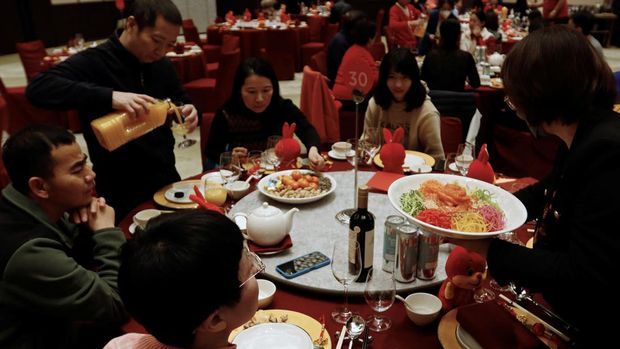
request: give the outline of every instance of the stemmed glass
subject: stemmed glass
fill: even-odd
[[[462,143],[464,144],[459,144],[457,154],[455,161],[457,167],[462,176],[466,176],[470,165],[473,161],[474,157],[474,145],[470,143]]]
[[[338,323],[345,324],[352,315],[352,311],[348,307],[348,286],[359,277],[362,267],[360,246],[357,241],[338,241],[334,242],[331,265],[332,273],[338,282],[342,284],[344,288],[344,305],[333,310],[331,314],[332,318]]]
[[[275,148],[276,144],[280,141],[281,137],[279,136],[269,136],[268,139],[266,149],[264,153],[264,160],[269,164],[273,166],[273,170],[277,172],[282,160],[276,155]]]
[[[189,131],[185,122],[185,117],[180,111],[184,103],[180,103],[175,103],[173,109],[175,116],[172,120],[171,127],[172,132],[177,135],[183,137],[183,141],[178,144],[178,148],[182,148],[181,149],[189,147],[198,142],[193,139],[188,139],[187,135]]]
[[[219,171],[221,176],[224,180],[226,184],[236,181],[240,177],[242,170],[240,163],[240,160],[238,156],[233,156],[232,152],[225,152],[220,155]]]
[[[381,313],[387,311],[394,303],[396,291],[395,281],[392,273],[387,273],[381,269],[371,268],[367,276],[364,293],[366,303],[377,313]],[[378,314],[374,314],[366,319],[366,323],[369,329],[377,332],[384,331],[390,328],[392,324],[391,319]]]

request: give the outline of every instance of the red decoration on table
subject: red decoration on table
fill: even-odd
[[[483,144],[481,148],[477,158],[471,164],[467,173],[467,177],[478,179],[492,184],[495,182],[495,173],[489,161],[489,155],[486,144]]]
[[[285,238],[279,243],[273,246],[261,246],[257,244],[250,240],[247,240],[248,247],[252,252],[259,253],[263,253],[276,252],[284,250],[289,248],[293,246],[292,239],[288,233]]]
[[[207,201],[206,200],[200,190],[195,184],[193,187],[195,194],[190,194],[189,197],[190,200],[198,204],[200,208],[224,214],[224,212],[222,208]]]
[[[286,121],[282,127],[282,137],[275,147],[275,153],[277,157],[281,159],[282,164],[285,168],[289,166],[296,163],[296,160],[301,151],[301,148],[298,141],[293,138],[294,133],[297,125],[293,122],[290,126]]]
[[[450,254],[446,262],[445,268],[447,277],[442,284],[438,296],[442,303],[443,310],[447,311],[453,308],[468,304],[474,303],[473,297],[476,291],[481,285],[486,265],[484,258],[477,253],[471,252],[462,247],[456,246]]]
[[[236,19],[234,15],[233,11],[228,11],[225,16],[226,22],[231,25],[233,25],[236,23]]]
[[[286,23],[290,21],[290,17],[289,16],[286,12],[286,5],[282,4],[281,3],[280,14],[280,19],[282,23]]]
[[[389,129],[383,127],[383,134],[385,142],[380,152],[380,157],[384,167],[383,171],[402,174],[403,172],[403,164],[406,156],[404,147],[401,143],[401,141],[404,136],[404,131],[402,127],[395,130],[393,136]]]
[[[247,22],[247,21],[251,21],[252,20],[252,16],[251,13],[248,8],[246,8],[244,13],[243,20]]]
[[[115,3],[116,8],[120,11],[123,11],[125,7],[125,1],[123,0],[116,0]]]
[[[398,179],[404,176],[402,173],[392,173],[381,171],[377,171],[370,179],[367,183],[367,186],[373,189],[385,192],[387,192],[391,184]]]

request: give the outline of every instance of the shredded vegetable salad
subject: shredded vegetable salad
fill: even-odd
[[[481,189],[476,189],[468,193],[464,187],[456,183],[448,183],[444,184],[435,180],[429,180],[422,183],[419,189],[415,189],[405,193],[400,197],[401,208],[415,218],[422,221],[438,227],[464,232],[490,232],[503,229],[505,225],[505,214],[493,199],[493,195],[487,190]]]

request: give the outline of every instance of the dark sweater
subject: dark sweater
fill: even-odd
[[[591,112],[579,126],[569,151],[564,146],[558,154],[553,172],[549,178],[521,191],[516,194],[526,207],[531,218],[539,216],[540,224],[533,250],[497,239],[492,239],[487,258],[490,272],[499,283],[513,281],[520,285],[541,293],[556,312],[581,330],[581,346],[589,348],[608,347],[600,344],[614,341],[617,321],[604,320],[601,314],[619,314],[620,307],[614,298],[617,287],[617,270],[620,265],[620,237],[618,226],[620,187],[616,184],[620,175],[620,116],[612,111],[599,111]]]
[[[473,88],[480,87],[480,79],[478,74],[473,56],[469,53],[458,49],[454,50],[433,49],[425,58],[421,71],[421,79],[425,81],[431,90],[464,91],[466,78]]]
[[[296,123],[296,134],[308,149],[313,146],[319,147],[320,143],[319,135],[301,111],[288,99],[284,99],[279,102],[275,101],[273,106],[258,115],[242,107],[243,112],[233,112],[225,106],[217,111],[212,124],[206,151],[208,160],[205,166],[207,170],[219,162],[219,157],[222,152],[231,150],[235,147],[244,147],[250,150],[264,150],[269,136],[282,134],[282,126],[284,122]]]
[[[121,44],[116,34],[105,43],[77,54],[47,72],[40,74],[28,84],[27,96],[32,103],[42,108],[57,109],[78,109],[81,125],[97,177],[97,191],[99,195],[105,197],[116,210],[118,219],[122,219],[124,215],[138,204],[151,198],[154,192],[164,186],[180,179],[175,167],[174,146],[174,139],[169,125],[165,125],[111,152],[100,146],[90,126],[91,121],[112,111],[112,91],[119,91],[146,94],[159,99],[169,98],[173,101],[189,102],[176,76],[175,70],[167,58],[152,63],[142,64],[128,51]]]
[[[328,84],[331,88],[334,84],[337,73],[343,58],[347,50],[351,46],[347,37],[344,31],[340,31],[334,36],[328,45],[327,50],[327,56],[326,60],[327,66],[327,72]]]

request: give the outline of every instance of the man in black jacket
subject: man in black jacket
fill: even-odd
[[[124,30],[116,32],[107,42],[77,54],[45,73],[39,75],[28,85],[27,96],[33,104],[44,108],[57,109],[78,109],[82,128],[95,169],[98,174],[97,193],[106,198],[115,209],[119,220],[138,204],[152,197],[153,193],[164,186],[180,179],[175,167],[174,139],[168,123],[110,152],[99,144],[89,123],[115,109],[124,111],[137,118],[148,117],[148,105],[158,99],[170,98],[174,102],[186,103],[181,110],[190,133],[197,125],[197,112],[182,89],[172,65],[165,57],[165,53],[175,44],[182,20],[180,13],[172,1],[136,0],[126,21]]]

